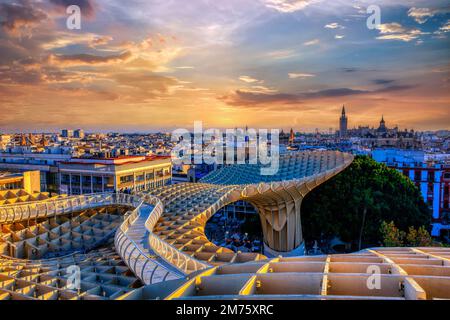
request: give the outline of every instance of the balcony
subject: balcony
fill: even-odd
[[[130,182],[123,182],[119,183],[118,187],[121,188],[132,187],[134,186],[134,182],[132,181],[128,181]],[[109,186],[108,184],[107,186]]]

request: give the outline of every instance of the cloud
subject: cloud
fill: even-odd
[[[11,84],[26,84],[30,85],[37,84],[41,83],[43,80],[43,76],[39,69],[27,69],[19,65],[10,66],[0,69],[0,77],[2,80],[2,82],[7,82]]]
[[[342,67],[342,71],[346,73],[353,73],[359,71],[359,69],[358,68],[350,67],[344,67],[343,69]]]
[[[408,10],[408,16],[414,19],[417,23],[422,24],[423,24],[428,21],[428,19],[438,14],[445,13],[449,12],[449,9],[440,9],[420,8],[413,7]]]
[[[223,101],[227,104],[233,106],[247,106],[262,105],[266,105],[270,103],[285,104],[300,103],[300,102],[297,96],[292,94],[282,94],[284,93],[276,94],[264,94],[244,91],[240,90],[236,90],[233,94],[227,95],[218,98]]]
[[[240,80],[247,83],[262,83],[263,81],[257,79],[244,75],[245,76],[240,76],[239,79]]]
[[[271,88],[270,88],[263,86],[252,86],[248,88],[239,89],[238,91],[245,93],[264,94],[272,94],[278,92],[278,90]]]
[[[436,73],[450,73],[450,65],[446,65],[444,66],[436,67],[432,69],[431,68],[431,72]]]
[[[271,8],[283,13],[289,13],[301,10],[314,3],[320,2],[320,0],[264,0],[265,3],[267,7]]]
[[[21,35],[24,33],[30,34],[31,30],[35,27],[40,24],[40,22],[47,19],[47,15],[41,10],[37,9],[26,2],[22,4],[16,4],[0,3],[0,24],[3,29],[7,32],[13,35]]]
[[[180,55],[181,46],[171,37],[163,37],[159,32],[139,34],[125,34],[109,26],[94,27],[87,31],[69,31],[65,29],[63,14],[66,2],[45,0],[41,1],[17,0],[15,4],[5,4],[0,2],[0,80],[1,100],[18,106],[18,114],[30,103],[42,108],[42,113],[65,100],[76,105],[83,103],[94,105],[101,105],[103,101],[120,101],[121,105],[130,105],[140,103],[151,103],[158,100],[171,98],[174,92],[183,91],[188,95],[190,91],[200,91],[194,86],[186,86],[186,83],[175,78],[159,75],[158,72],[166,70],[173,60]],[[70,1],[70,4],[77,4],[92,16],[94,8],[93,1]],[[118,39],[112,39],[111,31]],[[18,124],[24,121],[16,119]],[[19,96],[18,91],[24,93]]]
[[[300,104],[310,100],[332,98],[369,94],[375,94],[392,92],[410,89],[414,86],[400,85],[394,86],[386,86],[380,89],[374,90],[369,90],[346,88],[336,88],[314,91],[303,92],[295,94],[285,93],[272,93],[237,90],[230,94],[218,98],[231,106],[248,106],[263,105],[265,108],[267,104]]]
[[[324,28],[335,29],[344,29],[345,27],[336,22],[332,22],[334,23],[330,23],[324,26]]]
[[[315,39],[305,42],[304,43],[305,46],[309,46],[319,44],[320,42],[320,40],[318,39]]]
[[[293,57],[297,55],[295,51],[293,50],[280,50],[276,51],[273,51],[266,54],[269,57],[275,59],[285,59]]]
[[[411,89],[415,88],[417,86],[409,85],[393,85],[391,86],[386,86],[380,89],[374,91],[371,93],[384,93],[400,91]]]
[[[181,82],[177,79],[173,77],[168,77],[164,76],[156,75],[150,72],[140,71],[127,72],[119,72],[112,75],[111,78],[115,80],[119,85],[126,87],[124,94],[129,93],[130,88],[134,89],[139,95],[139,97],[144,97],[149,98],[148,94],[153,95],[160,93],[169,93],[170,89],[175,89],[182,87]]]
[[[335,11],[336,4],[346,2],[341,0],[321,8],[317,5],[306,6],[293,14],[265,7],[260,0],[194,1],[189,10],[179,5],[180,1],[134,1],[130,3],[116,0],[86,2],[98,19],[84,23],[82,30],[66,30],[65,23],[64,1],[52,1],[61,5],[50,4],[50,0],[0,0],[0,3],[14,3],[24,8],[22,14],[32,13],[31,18],[20,20],[0,10],[0,72],[0,111],[12,110],[13,117],[0,120],[14,130],[38,128],[51,129],[43,124],[50,120],[56,128],[69,121],[84,126],[88,123],[94,131],[107,122],[109,128],[145,128],[179,124],[199,116],[220,125],[249,120],[258,125],[273,122],[272,114],[237,113],[224,102],[215,100],[217,96],[226,94],[225,101],[239,105],[245,104],[282,110],[312,107],[315,116],[304,121],[321,121],[317,115],[323,115],[324,108],[341,100],[358,101],[364,113],[374,99],[385,98],[387,103],[376,106],[384,110],[395,109],[397,103],[416,107],[422,112],[425,104],[431,113],[437,100],[448,108],[448,96],[439,92],[428,102],[430,95],[425,86],[437,88],[446,74],[431,74],[431,68],[442,65],[442,50],[432,52],[432,66],[421,65],[431,58],[426,52],[404,59],[405,46],[397,47],[388,60],[397,62],[388,69],[382,68],[373,73],[374,63],[369,57],[351,58],[351,53],[359,46],[374,46],[360,33],[351,34],[351,42],[332,39],[337,35],[350,36],[346,31],[352,18],[343,10]],[[293,38],[284,33],[293,23],[301,27],[314,25],[329,31],[327,39],[339,45],[340,56],[336,58],[323,49],[313,55],[307,50],[303,54],[301,49],[326,47],[326,40],[318,36],[314,30],[305,30],[304,37]],[[387,82],[394,73],[403,79],[416,79],[424,84],[423,92],[411,91],[383,95],[374,93],[394,91],[403,88]],[[444,25],[446,20],[435,17],[428,20],[433,31]],[[299,113],[285,114],[276,121],[286,125]],[[303,42],[319,37],[321,43],[316,47],[304,47]],[[322,27],[335,21],[345,25],[346,29]],[[384,8],[383,17],[395,16],[399,12]],[[407,16],[403,25],[409,27],[407,23],[423,28]],[[376,31],[374,36],[385,36],[395,34]],[[306,90],[305,83],[311,83],[313,91]],[[435,77],[430,82],[425,70]],[[234,83],[238,85],[228,93],[229,86]],[[424,69],[424,77],[414,77]],[[246,77],[251,81],[238,80],[241,75]],[[13,31],[25,37],[12,36]],[[424,95],[422,100],[416,100],[420,93]],[[441,41],[430,37],[428,41]],[[353,68],[342,71],[345,66]]]
[[[344,35],[335,35],[335,39],[341,39],[345,37]]]
[[[310,92],[305,92],[297,94],[281,93],[265,93],[237,90],[233,94],[220,97],[221,100],[230,105],[237,106],[250,106],[254,105],[279,104],[300,104],[307,100],[323,98],[338,97],[368,93],[368,91],[351,89],[349,88],[336,88]]]
[[[71,5],[76,5],[80,7],[80,9],[82,17],[86,17],[90,18],[94,16],[95,15],[94,2],[91,0],[49,0],[50,3],[54,5],[61,11],[65,13],[67,7]]]
[[[434,14],[431,9],[427,8],[417,8],[413,7],[408,10],[408,16],[411,17],[417,22],[421,24],[425,23],[428,19],[429,18],[433,16]]]
[[[371,81],[375,84],[382,85],[388,84],[394,82],[394,80],[386,79],[376,79]]]
[[[380,24],[377,28],[382,35],[377,37],[377,39],[382,40],[398,40],[408,42],[418,38],[421,35],[428,34],[418,29],[412,29],[403,27],[401,24],[394,22],[392,23]]]
[[[337,97],[352,95],[356,95],[365,93],[369,93],[371,91],[357,89],[345,88],[335,88],[333,89],[328,89],[310,92],[300,94],[299,97],[306,99],[322,98]]]
[[[82,54],[64,55],[52,54],[49,59],[51,64],[57,64],[61,66],[71,66],[88,65],[111,64],[126,61],[130,59],[132,55],[128,50],[122,53],[106,56],[100,56],[89,54]]]
[[[299,78],[303,79],[311,77],[315,77],[315,75],[314,74],[306,73],[288,73],[289,78],[291,79],[295,79]]]
[[[106,45],[114,39],[111,36],[94,34],[95,33],[87,33],[79,34],[71,32],[55,32],[54,34],[55,38],[40,45],[44,50],[50,50],[62,48],[69,46],[78,45],[84,45],[91,48],[100,47]]]
[[[398,23],[387,23],[385,24],[380,24],[377,28],[382,34],[391,33],[403,33],[407,30],[403,26]]]
[[[107,44],[114,39],[110,36],[98,36],[91,40],[90,45],[92,47],[102,46]]]
[[[444,25],[439,28],[439,32],[442,33],[450,32],[450,20],[447,20],[447,21]]]

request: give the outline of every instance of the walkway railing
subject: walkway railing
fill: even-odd
[[[148,195],[142,196],[119,193],[97,193],[65,197],[66,198],[36,202],[27,202],[0,206],[0,223],[8,223],[43,218],[47,218],[66,214],[71,212],[109,205],[126,205],[136,208],[127,212],[125,220],[117,230],[114,242],[118,253],[134,273],[145,283],[153,283],[171,279],[179,278],[188,273],[210,267],[209,265],[203,263],[184,253],[162,240],[152,232],[153,228],[162,214],[164,209],[162,202],[158,198]],[[175,268],[171,270],[156,260],[158,256],[153,256],[141,250],[139,245],[126,234],[129,228],[139,216],[144,201],[154,207],[144,225],[149,233],[149,244],[153,251]]]
[[[153,256],[141,250],[140,246],[131,238],[126,234],[130,226],[136,221],[139,216],[144,200],[141,200],[138,206],[133,210],[126,213],[127,217],[117,231],[115,237],[115,244],[116,250],[123,260],[139,279],[146,284],[150,284],[160,282],[167,280],[180,278],[184,276],[184,274],[171,270],[156,260],[158,256]],[[151,202],[156,202],[160,200],[156,199],[150,199],[148,196],[146,200],[153,200],[149,203],[146,201],[146,204],[152,204]],[[154,215],[156,206],[155,206],[149,216],[148,220]]]
[[[99,193],[95,194],[89,194],[73,196],[58,199],[35,202],[26,202],[19,204],[12,204],[0,206],[0,223],[8,223],[27,220],[52,217],[57,215],[66,214],[71,212],[100,206],[104,206],[114,204],[123,204],[133,206],[137,206],[139,199],[135,196],[123,194],[107,193]]]
[[[186,275],[193,272],[211,267],[211,266],[196,259],[182,252],[168,243],[162,240],[156,235],[153,233],[153,229],[164,210],[163,202],[156,197],[148,195],[142,195],[144,202],[151,204],[154,206],[152,213],[149,216],[145,223],[145,227],[149,233],[149,244],[152,249],[156,253],[169,263]]]

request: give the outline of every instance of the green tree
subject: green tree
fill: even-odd
[[[410,179],[399,172],[375,161],[367,156],[357,156],[351,165],[341,173],[311,191],[305,198],[302,205],[302,223],[305,240],[314,240],[338,236],[344,241],[353,243],[355,248],[378,245],[382,242],[380,227],[382,221],[392,221],[401,230],[407,230],[410,225],[416,228],[423,226],[429,226],[431,222],[431,212],[424,202],[419,190]]]
[[[382,209],[380,205],[382,202],[377,201],[382,195],[382,193],[377,191],[373,192],[370,188],[365,188],[354,191],[354,196],[353,200],[355,209],[357,214],[362,211],[362,218],[361,226],[359,234],[358,243],[358,250],[361,250],[362,244],[363,235],[365,227],[365,222],[367,217],[367,213],[370,207],[373,211],[378,211]]]
[[[386,247],[404,246],[402,245],[413,247],[425,247],[433,245],[433,240],[428,232],[424,226],[420,226],[417,230],[414,227],[410,226],[407,233],[403,231],[398,229],[392,220],[389,224],[383,221],[380,226],[380,233],[382,237],[383,243]]]
[[[380,227],[380,231],[382,239],[384,246],[389,247],[398,247],[403,246],[403,240],[405,236],[405,233],[397,228],[392,220],[389,224],[382,220],[382,222]]]
[[[406,242],[408,246],[418,246],[418,234],[415,228],[411,226],[410,225],[408,232],[406,236]]]
[[[421,247],[425,247],[430,246],[433,244],[433,240],[430,235],[429,233],[424,226],[420,226],[417,232],[417,245]]]

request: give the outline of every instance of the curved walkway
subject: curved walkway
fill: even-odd
[[[180,278],[185,275],[159,257],[149,246],[149,233],[146,228],[145,224],[154,209],[154,206],[142,203],[131,213],[116,233],[115,240],[115,244],[116,250],[133,272],[146,284],[151,284]]]
[[[288,253],[301,245],[303,241],[301,226],[301,214],[300,209],[302,199],[314,188],[343,170],[352,162],[354,156],[336,151],[323,151],[319,152],[298,152],[280,156],[280,168],[277,174],[273,176],[264,176],[260,174],[260,166],[254,165],[237,165],[225,167],[216,171],[202,179],[200,183],[185,183],[168,186],[156,190],[151,193],[164,203],[164,212],[153,231],[158,237],[194,259],[203,261],[212,266],[230,263],[264,260],[265,256],[255,253],[235,253],[228,249],[216,246],[205,237],[204,229],[207,221],[220,209],[226,205],[239,200],[244,200],[253,204],[257,209],[261,219],[265,244],[275,255]]]

